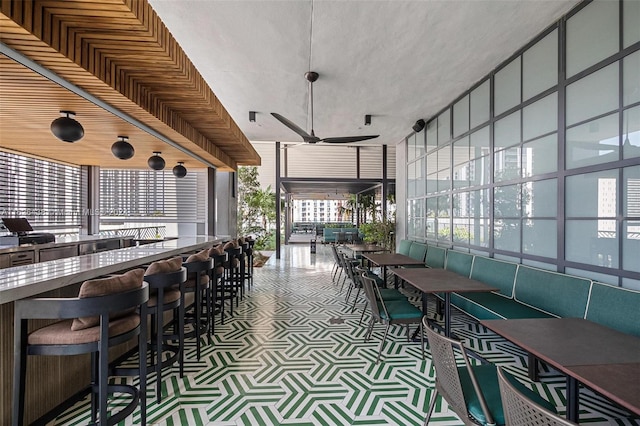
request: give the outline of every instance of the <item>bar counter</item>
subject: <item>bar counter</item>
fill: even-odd
[[[180,238],[141,246],[125,248],[4,269],[0,269],[0,382],[4,384],[0,389],[0,424],[11,424],[11,384],[13,380],[13,301],[39,295],[43,297],[76,297],[80,285],[83,281],[184,253],[210,247],[222,240],[209,236],[180,237]],[[52,356],[29,356],[27,363],[27,378],[25,408],[25,421],[30,423],[81,389],[89,383],[89,356],[56,357]],[[116,356],[131,348],[131,343],[113,348],[109,355]],[[39,320],[33,327],[38,328],[46,324]]]

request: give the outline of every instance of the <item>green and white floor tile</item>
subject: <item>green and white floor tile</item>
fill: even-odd
[[[381,363],[375,363],[379,341],[382,337],[382,326],[377,326],[370,342],[364,343],[365,326],[358,324],[361,310],[351,313],[351,303],[347,304],[330,277],[332,261],[328,247],[318,247],[318,254],[310,255],[308,245],[284,246],[283,258],[277,261],[274,255],[264,267],[255,269],[255,285],[224,326],[216,323],[214,345],[205,345],[199,363],[195,358],[195,342],[187,342],[185,377],[180,380],[176,366],[164,373],[162,404],[155,404],[155,375],[148,376],[148,424],[168,425],[422,425],[434,383],[434,373],[428,352],[425,360],[421,360],[420,343],[408,342],[401,327],[392,328]],[[526,354],[503,339],[491,333],[464,315],[454,314],[453,328],[467,345],[492,362],[504,366],[527,383]],[[580,418],[584,425],[640,425],[640,420],[631,418],[627,412],[584,388],[581,392]],[[533,388],[550,400],[564,413],[564,377],[556,372],[543,369],[542,382],[533,384]],[[88,423],[88,400],[84,400],[60,416],[54,424],[75,425]],[[439,400],[431,421],[435,425],[459,425],[463,424],[443,401]],[[139,424],[139,412],[122,424]],[[115,408],[124,402],[116,398],[109,406]]]

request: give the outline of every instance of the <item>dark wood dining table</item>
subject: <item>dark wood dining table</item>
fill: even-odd
[[[385,286],[387,281],[386,276],[387,267],[395,267],[412,265],[425,266],[424,261],[415,259],[408,256],[397,253],[363,253],[363,257],[368,260],[370,264],[374,264],[382,268],[382,273]],[[397,280],[395,286],[397,289]]]
[[[422,311],[425,316],[427,312],[427,300],[426,295],[430,293],[444,293],[444,300],[445,310],[444,314],[445,324],[445,336],[451,336],[451,293],[480,292],[498,291],[498,288],[492,287],[479,281],[471,279],[448,270],[423,267],[425,268],[402,268],[391,270],[395,275],[422,292]]]
[[[355,254],[372,253],[376,253],[388,251],[383,247],[379,246],[375,244],[347,244],[345,247],[350,250]],[[367,267],[370,267],[370,261],[365,258],[367,262]]]
[[[640,338],[604,326],[581,318],[537,318],[535,319],[483,320],[481,324],[512,342],[566,375],[567,418],[575,422],[579,422],[579,382],[635,414],[640,416]]]

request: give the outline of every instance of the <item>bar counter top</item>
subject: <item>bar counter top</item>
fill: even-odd
[[[210,236],[196,236],[194,237],[185,237],[134,247],[124,248],[21,266],[0,269],[0,305],[36,295],[107,274],[113,273],[190,251],[202,249],[221,242],[221,238]]]

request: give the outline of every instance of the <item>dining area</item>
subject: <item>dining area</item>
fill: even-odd
[[[602,297],[601,291],[613,291],[597,283],[589,283],[588,296],[594,297],[582,310],[582,316],[561,316],[518,300],[515,292],[520,291],[520,299],[524,299],[527,289],[527,274],[542,274],[535,279],[544,278],[547,272],[529,271],[520,266],[503,263],[487,264],[490,260],[448,249],[443,263],[433,262],[434,255],[439,258],[443,249],[425,244],[420,266],[410,255],[409,247],[420,243],[402,241],[397,253],[362,253],[362,262],[370,268],[357,285],[369,287],[365,306],[371,306],[371,322],[394,324],[393,306],[398,302],[387,294],[387,281],[380,279],[378,285],[367,277],[374,266],[382,278],[389,275],[396,289],[401,288],[420,310],[423,321],[408,338],[415,342],[424,340],[423,333],[430,335],[427,347],[433,344],[432,340],[441,337],[457,348],[471,371],[476,365],[496,368],[490,361],[503,346],[499,341],[507,341],[520,351],[526,373],[519,383],[543,383],[550,372],[564,376],[562,396],[566,406],[559,411],[537,395],[531,395],[535,407],[546,407],[546,414],[556,415],[558,423],[548,419],[539,424],[580,424],[585,419],[584,405],[592,402],[582,396],[587,388],[632,414],[630,418],[640,417],[640,333],[634,325],[640,292],[618,291],[611,297],[618,301],[622,298],[628,299],[615,314],[609,305],[604,312],[595,299]],[[470,298],[474,303],[491,305],[491,297],[508,306],[492,315],[464,310],[465,303],[458,303],[461,297]],[[503,278],[513,266],[510,290],[499,280],[492,282],[490,266],[494,266]],[[564,277],[549,274],[546,279],[558,282],[556,298],[561,298]],[[468,328],[457,329],[451,325],[454,317],[463,317]],[[574,289],[583,283],[577,280],[570,285],[574,304],[581,297]],[[481,400],[483,390],[479,380],[472,387]],[[384,340],[388,334],[386,330],[377,358],[384,361]],[[455,396],[441,389],[442,395],[450,405]],[[478,343],[478,337],[489,338],[488,344]],[[510,377],[508,373],[501,371],[493,376]],[[485,385],[496,390],[497,380]],[[426,255],[433,249],[429,268]],[[469,413],[461,409],[457,412],[462,418]],[[535,416],[529,418],[520,412],[530,422],[537,421]],[[499,417],[504,420],[502,409],[498,406]],[[612,327],[624,324],[621,332]],[[510,349],[502,356],[510,356],[514,352]],[[436,390],[439,371],[436,363]],[[547,292],[544,296],[554,298],[553,293]],[[518,311],[517,303],[523,304],[522,310]],[[486,421],[481,412],[479,422]],[[543,285],[539,283],[540,291],[546,291]],[[506,424],[534,424],[511,422]],[[483,391],[491,395],[492,389]],[[397,319],[403,315],[398,310]],[[466,357],[475,360],[471,364]]]

